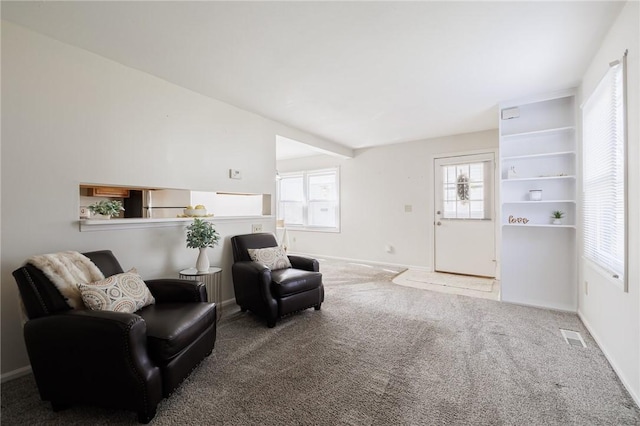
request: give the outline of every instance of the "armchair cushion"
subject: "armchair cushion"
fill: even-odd
[[[133,267],[129,272],[113,275],[103,280],[97,281],[90,284],[78,283],[78,287],[82,296],[85,306],[92,310],[103,310],[132,313],[148,305],[155,303],[155,299],[150,292],[145,283]]]
[[[291,268],[291,264],[286,254],[282,248],[278,246],[274,247],[257,249],[248,249],[248,253],[252,260],[263,264],[272,270],[277,270],[287,268]]]
[[[280,270],[272,271],[271,277],[272,281],[272,293],[279,298],[318,288],[322,285],[322,274],[318,272],[314,272],[295,269],[282,269]]]
[[[215,322],[216,316],[216,308],[214,303],[163,303],[148,306],[135,313],[145,320],[147,328],[147,340],[148,350],[151,358],[158,363],[164,365],[193,342]]]

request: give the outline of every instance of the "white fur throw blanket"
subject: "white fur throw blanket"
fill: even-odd
[[[66,251],[57,253],[32,256],[27,261],[42,271],[53,283],[64,297],[71,308],[76,309],[84,309],[84,304],[77,283],[89,283],[105,279],[102,273],[90,259],[78,252],[74,251]]]

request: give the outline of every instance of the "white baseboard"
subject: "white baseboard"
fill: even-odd
[[[309,253],[302,253],[296,252],[294,253],[287,253],[293,255],[298,255],[310,257],[318,259],[326,259],[339,260],[349,262],[357,263],[370,264],[384,266],[391,266],[422,271],[425,272],[432,272],[432,268],[423,266],[411,265],[389,262],[385,262],[362,259],[349,258]]]
[[[606,348],[603,346],[602,341],[595,332],[581,312],[578,309],[578,316],[597,344],[607,360],[622,383],[626,390],[627,390],[638,407],[640,407],[640,398],[638,394],[632,389],[627,381],[616,364],[610,356]]]
[[[30,365],[24,367],[5,373],[0,376],[1,383],[4,383],[8,381],[13,380],[26,375],[31,374],[32,370]]]
[[[231,298],[220,302],[220,305],[223,310],[231,305],[234,305],[235,303],[235,298]]]
[[[542,305],[531,304],[511,301],[500,298],[500,302],[508,304],[534,308],[554,311],[566,313],[576,314],[578,312],[574,309],[568,308],[550,307]]]

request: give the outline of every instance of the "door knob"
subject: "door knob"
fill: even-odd
[[[440,215],[441,213],[441,211],[437,211],[436,214]]]
[[[436,224],[439,226],[441,226],[441,222],[439,220]]]

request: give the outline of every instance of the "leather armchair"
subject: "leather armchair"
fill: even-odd
[[[216,335],[216,305],[208,302],[204,284],[194,281],[171,279],[150,280],[145,282],[157,302],[134,313],[71,309],[53,283],[35,266],[27,264],[13,272],[29,319],[24,326],[24,337],[34,376],[42,399],[51,402],[54,412],[77,403],[137,411],[139,423],[147,423],[155,416],[157,404],[165,397],[169,396],[200,362],[213,351]],[[106,277],[124,272],[112,252],[107,250],[85,253]]]
[[[269,233],[257,233],[235,236],[231,238],[234,261],[232,272],[236,302],[244,313],[249,310],[256,314],[266,318],[268,327],[274,327],[277,320],[283,316],[312,307],[319,311],[324,300],[324,290],[318,260],[301,256],[288,256],[293,268],[271,270],[261,263],[252,261],[247,250],[278,246],[274,235]]]

